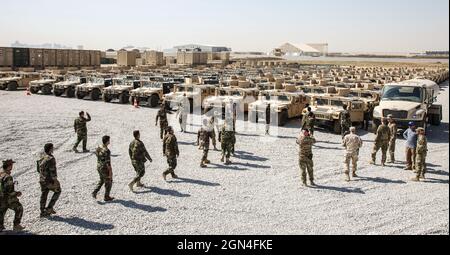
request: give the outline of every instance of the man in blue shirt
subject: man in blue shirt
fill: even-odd
[[[410,121],[409,125],[409,129],[406,130],[403,134],[403,136],[406,140],[406,157],[407,165],[405,169],[406,170],[413,170],[415,167],[415,152],[417,145],[417,138],[416,127],[414,123]]]

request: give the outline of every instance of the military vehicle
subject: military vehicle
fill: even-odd
[[[236,104],[240,109],[237,111],[244,112],[248,112],[248,108],[249,104],[253,103],[258,99],[259,89],[255,88],[229,87],[223,87],[219,88],[216,88],[215,92],[215,96],[208,97],[204,101],[204,107],[206,112],[214,108],[218,108],[222,109],[222,113],[224,116],[225,112],[226,105],[232,105]]]
[[[87,82],[87,78],[85,77],[71,76],[67,76],[66,80],[59,82],[53,84],[53,94],[58,97],[61,96],[65,96],[69,98],[71,98],[75,97],[76,87],[81,84],[83,84]]]
[[[31,94],[37,94],[40,92],[44,95],[48,95],[52,94],[53,83],[54,84],[64,80],[64,76],[60,75],[43,74],[40,80],[31,81],[29,86]]]
[[[348,96],[351,96],[359,99],[363,101],[364,103],[364,111],[370,111],[374,109],[374,107],[378,106],[380,101],[380,93],[377,91],[368,90],[359,88],[350,89]]]
[[[286,86],[284,90],[272,90],[260,91],[257,101],[249,105],[249,120],[253,122],[256,121],[257,123],[260,118],[265,118],[266,109],[268,104],[270,104],[272,110],[273,108],[278,116],[278,125],[282,126],[286,125],[289,119],[298,117],[302,116],[302,112],[305,107],[309,102],[309,98],[305,94],[304,92],[296,90],[295,86]]]
[[[180,84],[174,86],[174,91],[168,94],[164,95],[164,101],[170,109],[177,108],[181,101],[184,93],[188,99],[190,103],[191,109],[191,114],[194,110],[194,108],[203,108],[203,100],[211,96],[214,96],[216,86],[212,85],[187,84],[186,84]]]
[[[90,99],[94,101],[95,101],[99,100],[102,94],[103,89],[112,85],[112,80],[110,79],[105,78],[101,77],[89,77],[86,83],[82,84],[76,86],[76,95],[78,99]]]
[[[435,104],[438,95],[440,91],[439,85],[430,80],[422,79],[415,79],[396,83],[386,84],[381,92],[381,99],[379,106],[375,107],[373,115],[375,129],[380,125],[382,117],[386,117],[391,114],[396,121],[399,129],[407,128],[409,122],[414,122],[416,126],[426,128],[428,123],[434,125],[440,125],[442,118],[442,105]]]
[[[125,104],[129,102],[130,96],[130,91],[139,87],[140,85],[140,81],[134,79],[130,79],[127,77],[117,77],[119,78],[114,78],[112,79],[113,83],[112,86],[107,87],[103,88],[102,93],[102,98],[104,102],[110,102],[114,100],[118,100],[120,104]]]
[[[19,73],[15,73],[14,76],[7,77],[3,78],[0,79],[0,90],[16,91],[20,88],[25,89],[29,86],[31,81],[38,80],[40,79],[40,74],[38,73],[29,73],[21,72]]]
[[[364,102],[357,98],[349,97],[345,97],[337,95],[315,95],[311,97],[311,111],[315,114],[317,126],[322,126],[324,125],[331,128],[336,134],[341,134],[341,125],[340,121],[342,112],[344,111],[343,106],[347,104],[347,109],[350,113],[352,123],[358,123],[358,126],[362,124],[364,120]]]
[[[141,105],[145,102],[145,105],[153,108],[158,106],[162,101],[164,95],[172,92],[174,86],[174,82],[166,81],[162,82],[158,82],[145,79],[141,81],[140,87],[130,91],[130,99],[129,101],[133,104],[136,99],[139,105]]]

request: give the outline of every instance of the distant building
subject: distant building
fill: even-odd
[[[182,50],[180,49],[177,53],[177,64],[180,65],[187,65],[191,66],[198,65],[206,65],[208,61],[208,52],[202,52],[199,48],[191,50],[191,49]]]
[[[328,44],[297,44],[285,43],[276,49],[275,51],[279,54],[283,53],[284,55],[291,56],[309,56],[316,57],[323,56],[328,54]]]
[[[136,66],[136,59],[139,58],[140,58],[140,56],[139,52],[134,50],[130,51],[128,51],[124,49],[117,51],[117,65],[120,66]]]
[[[164,55],[163,52],[155,51],[151,50],[153,51],[145,51],[142,55],[143,63],[144,65],[155,66],[161,66],[165,65]]]
[[[186,44],[188,45],[175,46],[174,48],[177,52],[181,50],[184,51],[191,51],[196,49],[200,49],[200,51],[205,52],[231,52],[231,48],[226,47],[222,46],[213,46],[194,44]]]

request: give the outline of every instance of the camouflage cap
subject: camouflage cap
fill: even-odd
[[[15,163],[17,163],[11,159],[7,159],[9,160],[2,161],[2,167],[5,169],[9,166]]]

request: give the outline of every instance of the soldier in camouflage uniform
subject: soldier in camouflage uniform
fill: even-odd
[[[376,136],[375,142],[372,154],[372,159],[369,163],[375,165],[377,152],[381,149],[382,153],[382,156],[381,163],[384,167],[387,159],[387,151],[389,146],[389,142],[391,138],[391,135],[389,127],[387,125],[387,120],[386,118],[382,118],[381,122],[382,122],[377,131]]]
[[[142,177],[145,175],[145,164],[147,160],[151,162],[153,161],[149,154],[144,144],[140,139],[140,131],[134,131],[133,134],[135,139],[130,143],[129,150],[129,155],[133,166],[136,172],[136,176],[133,180],[129,185],[130,190],[133,191],[133,186],[136,184],[137,187],[145,187],[141,182]]]
[[[412,179],[414,180],[412,181],[420,181],[420,179],[425,179],[426,169],[426,158],[428,150],[427,145],[427,140],[424,128],[417,128],[418,137],[417,141],[416,154],[415,160],[416,158],[416,172],[417,170],[416,177]]]
[[[303,130],[304,129],[310,130],[309,131],[312,137],[314,134],[315,121],[315,117],[314,113],[309,111],[306,115],[305,118],[303,126]]]
[[[347,111],[348,106],[347,105],[343,105],[343,107],[344,111],[342,112],[340,116],[341,130],[342,139],[343,139],[345,135],[349,133],[349,130],[352,125],[351,116],[348,110]]]
[[[232,151],[233,145],[235,142],[235,132],[231,129],[231,124],[225,123],[219,135],[220,137],[222,151],[222,155],[221,162],[225,162],[226,166],[231,164],[230,158]],[[225,160],[226,157],[226,162]]]
[[[209,130],[210,134],[210,135],[214,149],[215,150],[217,150],[215,127],[216,125],[216,118],[213,114],[210,119],[208,123],[207,129]]]
[[[46,217],[50,215],[56,214],[54,207],[61,194],[61,187],[59,182],[57,178],[57,174],[56,161],[53,155],[54,145],[50,143],[44,146],[45,155],[38,162],[40,178],[40,184],[42,195],[41,193],[40,204],[41,217]],[[48,205],[46,206],[47,202],[47,198],[50,191],[52,191],[53,195]]]
[[[395,153],[396,147],[397,131],[397,125],[395,121],[392,117],[392,115],[388,115],[387,118],[389,123],[388,126],[390,131],[391,137],[389,143],[389,148],[388,148],[390,155],[390,163],[395,163]]]
[[[359,151],[362,146],[362,140],[356,133],[356,128],[351,126],[350,130],[350,134],[349,134],[345,136],[343,141],[343,145],[346,149],[345,162],[345,169],[346,181],[349,182],[350,180],[350,162],[352,162],[352,177],[354,178],[358,177],[356,173],[357,169],[357,164],[359,155]]]
[[[83,150],[84,153],[89,152],[86,147],[87,145],[87,128],[86,124],[91,121],[91,117],[88,112],[87,114],[86,112],[87,118],[84,116],[84,112],[83,111],[79,113],[79,117],[74,121],[74,128],[75,132],[77,135],[77,140],[73,148],[74,152],[78,153],[78,152],[77,148],[81,141],[82,142]]]
[[[204,168],[208,166],[206,165],[211,163],[208,159],[209,145],[210,145],[211,133],[208,128],[208,121],[209,120],[205,119],[203,121],[203,125],[199,131],[198,132],[197,139],[197,143],[199,147],[203,149],[203,153],[200,165],[200,167]]]
[[[109,195],[111,191],[113,182],[113,176],[111,164],[111,153],[108,147],[110,143],[110,137],[105,135],[102,139],[102,145],[98,147],[96,151],[97,161],[97,170],[99,174],[100,180],[92,194],[93,198],[97,200],[97,195],[104,184],[105,190],[104,200],[106,203],[115,199]]]
[[[315,186],[314,180],[313,165],[314,165],[313,160],[312,145],[317,142],[314,137],[310,136],[310,132],[308,130],[304,130],[297,140],[297,145],[298,143],[300,148],[299,155],[299,164],[301,171],[301,176],[303,185],[307,187],[307,172],[308,174],[311,186]]]
[[[164,137],[163,142],[163,155],[167,158],[167,162],[169,166],[169,167],[163,174],[163,179],[166,180],[166,175],[171,174],[173,179],[174,178],[178,178],[174,171],[176,169],[177,165],[177,159],[179,156],[179,151],[178,146],[177,139],[174,134],[173,128],[169,126],[167,129],[167,135]]]
[[[157,114],[156,118],[156,122],[155,126],[159,125],[158,124],[158,120],[159,120],[160,128],[160,139],[163,139],[166,134],[166,129],[168,126],[168,121],[166,107],[164,102],[163,104],[162,102],[161,107]]]
[[[5,231],[4,222],[4,218],[7,211],[9,208],[15,212],[13,231],[21,231],[25,228],[20,225],[23,214],[23,208],[18,198],[21,197],[22,193],[15,190],[15,185],[11,172],[13,168],[14,160],[7,160],[3,161],[2,170],[0,173],[0,232]]]

